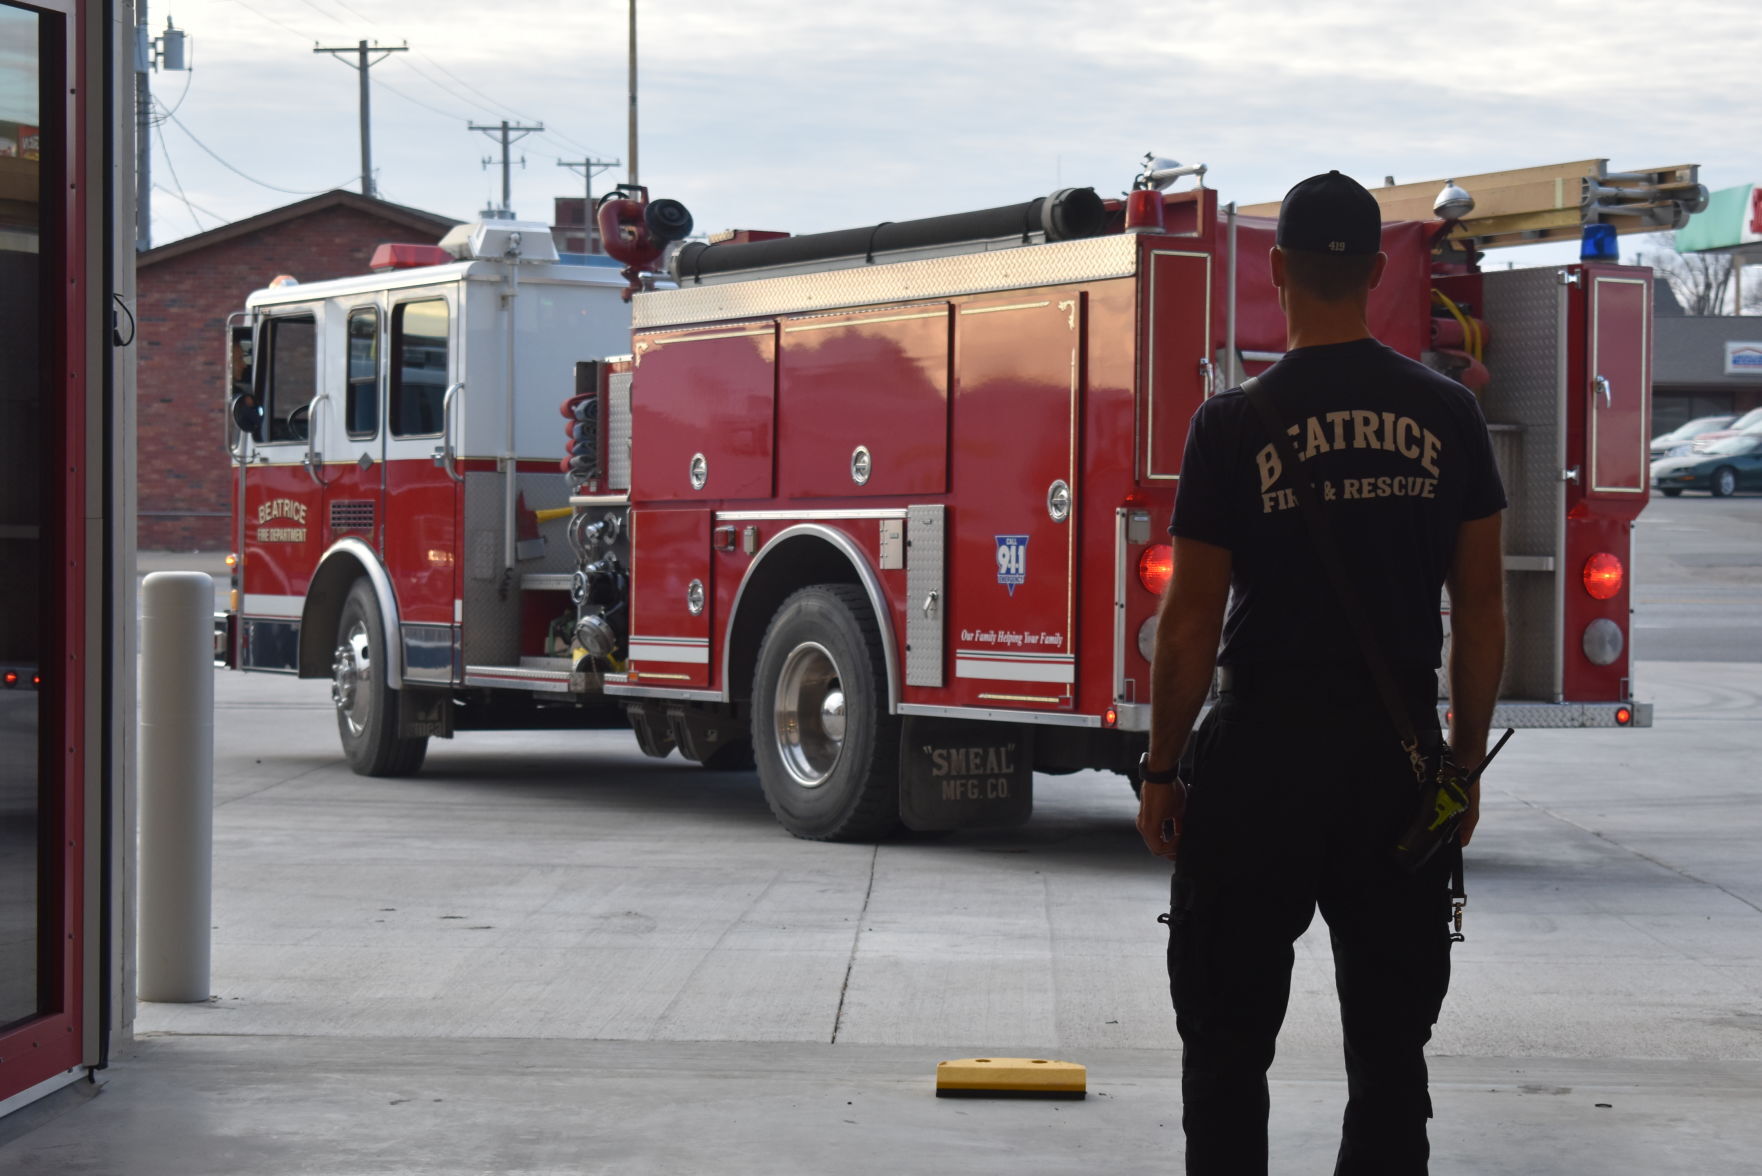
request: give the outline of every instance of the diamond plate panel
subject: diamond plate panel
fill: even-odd
[[[538,532],[545,542],[541,557],[519,560],[513,574],[504,569],[504,473],[473,470],[465,475],[464,533],[467,537],[465,574],[462,578],[461,629],[462,657],[467,665],[511,665],[519,662],[520,610],[520,577],[529,574],[565,575],[574,572],[575,560],[565,537],[567,517],[538,525]],[[519,473],[517,489],[529,511],[568,505],[566,480],[553,473]]]
[[[633,298],[633,330],[643,330],[731,319],[929,299],[1129,276],[1137,270],[1137,238],[1127,234],[1028,246],[918,261],[883,264],[859,268],[651,292]]]
[[[945,563],[945,508],[939,504],[908,507],[905,681],[908,686],[943,687],[944,641],[946,608]]]
[[[612,372],[607,379],[608,404],[607,471],[607,487],[624,491],[630,486],[631,459],[631,397],[632,371]]]
[[[1564,496],[1561,482],[1565,290],[1552,269],[1494,271],[1484,275],[1484,313],[1491,335],[1486,361],[1491,377],[1482,404],[1490,424],[1516,427],[1517,437],[1496,438],[1496,455],[1515,464],[1501,469],[1513,504],[1505,521],[1507,551],[1515,555],[1555,555],[1563,519]]]
[[[1564,484],[1559,477],[1563,462],[1565,326],[1566,292],[1553,267],[1489,272],[1483,277],[1484,315],[1491,332],[1487,361],[1491,379],[1482,402],[1487,417],[1494,428],[1494,448],[1511,506],[1505,516],[1505,548],[1508,555],[1552,558],[1557,569],[1564,524]],[[1524,698],[1557,699],[1562,663],[1558,570],[1513,572],[1507,576],[1507,668],[1502,694]]]

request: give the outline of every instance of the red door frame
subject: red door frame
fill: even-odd
[[[62,192],[63,199],[42,204],[44,286],[58,285],[64,296],[44,300],[60,320],[47,324],[44,391],[49,404],[59,388],[63,410],[48,423],[54,434],[50,452],[59,456],[59,494],[44,506],[46,570],[43,601],[45,630],[58,636],[39,657],[39,779],[51,781],[41,813],[39,880],[40,1007],[42,1014],[0,1035],[0,1099],[8,1098],[79,1066],[83,1054],[84,870],[85,696],[100,683],[104,667],[88,665],[83,639],[88,587],[85,537],[87,272],[84,233],[86,203],[84,46],[91,16],[77,0],[8,0],[9,5],[45,15],[41,61],[48,82],[43,91],[62,94],[63,103],[42,109],[45,190]]]

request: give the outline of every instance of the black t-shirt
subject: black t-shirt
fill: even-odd
[[[1507,505],[1482,410],[1463,385],[1368,339],[1291,350],[1261,378],[1282,420],[1296,425],[1304,473],[1311,469],[1349,575],[1391,662],[1436,667],[1441,654],[1440,592],[1453,557],[1459,523],[1492,515]],[[1232,551],[1232,590],[1219,663],[1310,662],[1362,663],[1360,650],[1309,538],[1286,468],[1293,462],[1288,440],[1274,447],[1244,392],[1233,388],[1206,401],[1192,417],[1170,533]]]

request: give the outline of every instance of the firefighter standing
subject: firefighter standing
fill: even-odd
[[[1153,715],[1138,827],[1151,851],[1175,862],[1169,955],[1170,986],[1183,1048],[1183,1114],[1187,1173],[1264,1174],[1267,1163],[1267,1072],[1288,999],[1294,944],[1319,908],[1330,932],[1345,1040],[1348,1098],[1336,1175],[1425,1173],[1430,1105],[1423,1052],[1448,984],[1449,852],[1409,875],[1390,862],[1390,851],[1416,800],[1413,776],[1338,599],[1323,572],[1294,496],[1278,482],[1289,463],[1318,491],[1344,562],[1422,736],[1435,740],[1441,585],[1451,597],[1451,741],[1460,765],[1482,758],[1504,656],[1500,515],[1505,503],[1482,412],[1466,388],[1378,344],[1367,328],[1366,299],[1383,274],[1379,206],[1363,187],[1336,172],[1302,181],[1285,197],[1270,265],[1287,319],[1287,353],[1261,380],[1298,447],[1269,436],[1239,388],[1207,400],[1192,420],[1173,519],[1174,573],[1161,610],[1153,672]],[[1216,661],[1220,669],[1218,703],[1190,740]],[[1478,784],[1460,838],[1466,845],[1478,816]]]

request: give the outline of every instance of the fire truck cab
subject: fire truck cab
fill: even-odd
[[[430,735],[449,735],[458,724],[501,722],[499,707],[469,705],[467,665],[494,666],[493,676],[539,690],[558,681],[532,665],[544,658],[543,640],[523,646],[522,626],[543,627],[567,609],[574,561],[563,538],[569,489],[557,469],[557,406],[572,390],[577,360],[627,348],[629,317],[615,268],[562,264],[545,225],[499,221],[459,227],[439,246],[382,246],[372,275],[300,285],[286,280],[254,294],[229,326],[236,555],[234,609],[217,632],[218,652],[240,668],[331,679],[344,749],[357,770],[378,774],[415,771]],[[532,612],[547,598],[557,605],[549,617]]]
[[[554,265],[524,229],[501,223],[455,234],[456,262],[254,294],[236,336],[252,345],[235,400],[240,600],[223,636],[234,665],[330,679],[343,746],[357,772],[398,775],[419,767],[427,738],[473,727],[627,720],[645,753],[756,771],[773,813],[796,836],[835,839],[1019,822],[1031,813],[1033,773],[1130,768],[1145,743],[1156,610],[1172,566],[1167,534],[1189,417],[1205,398],[1278,360],[1285,329],[1267,273],[1274,221],[1221,206],[1210,188],[1165,192],[1167,176],[1150,167],[1124,202],[1080,188],[1004,208],[820,234],[741,233],[679,245],[690,215],[637,189],[602,203],[599,228],[624,275]],[[1511,504],[1505,535],[1511,651],[1498,722],[1529,726],[1649,726],[1650,707],[1634,699],[1628,648],[1632,522],[1646,503],[1652,275],[1608,260],[1485,273],[1460,217],[1421,214],[1384,225],[1389,266],[1369,308],[1378,339],[1463,381],[1481,397]],[[1564,232],[1626,199],[1625,215],[1680,215],[1694,177],[1605,174],[1596,160],[1595,207],[1512,233]]]

